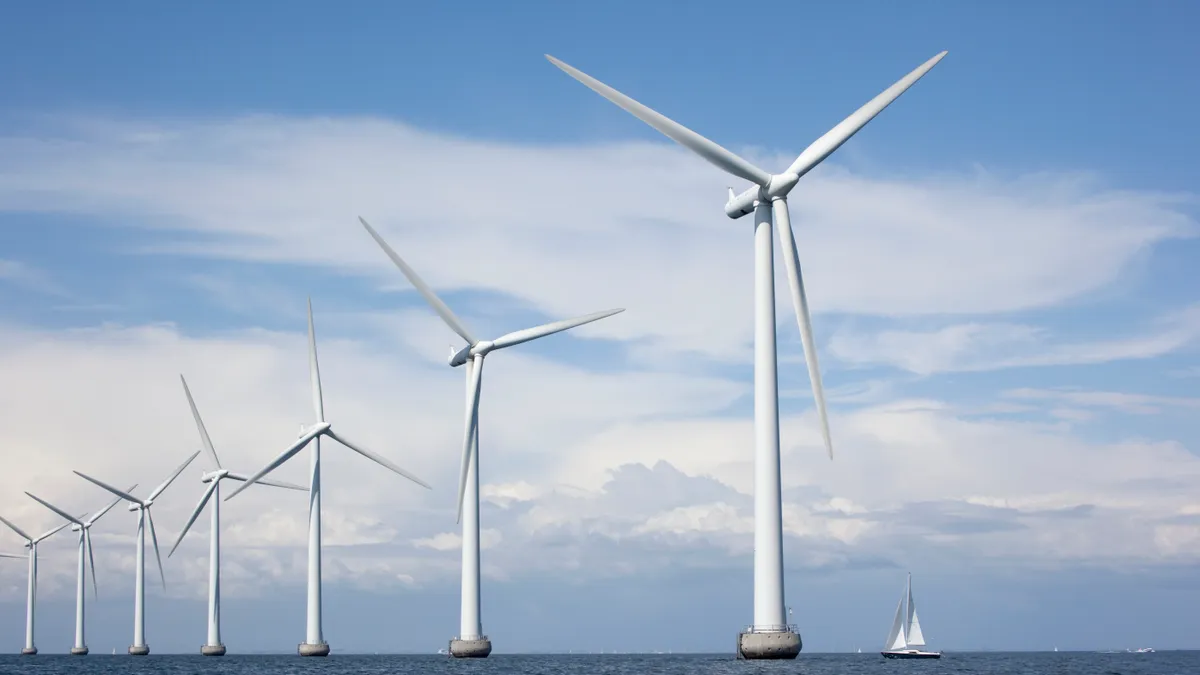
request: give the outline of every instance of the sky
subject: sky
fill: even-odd
[[[26,490],[74,512],[97,510],[107,497],[71,470],[148,491],[200,445],[178,378],[185,375],[224,465],[247,474],[263,466],[312,421],[306,350],[306,299],[313,300],[326,414],[336,428],[431,483],[428,492],[336,446],[324,452],[325,634],[335,651],[434,652],[458,632],[459,534],[454,522],[464,383],[445,355],[461,346],[356,222],[365,216],[476,333],[488,336],[616,306],[625,313],[490,357],[481,408],[483,625],[497,652],[651,650],[728,652],[753,611],[752,222],[724,216],[725,187],[745,188],[551,66],[548,52],[772,171],[781,171],[811,141],[927,58],[948,49],[943,62],[796,186],[789,200],[831,413],[835,460],[825,457],[782,265],[776,267],[786,596],[809,652],[881,648],[909,571],[929,646],[947,649],[1195,648],[1200,598],[1200,260],[1195,65],[1197,5],[1185,3],[787,3],[762,18],[731,2],[687,3],[283,3],[165,5],[151,2],[26,4],[9,8],[0,36],[0,254],[0,444],[9,461],[0,481],[0,514],[29,531],[53,528],[58,517],[23,495]],[[223,637],[231,652],[292,652],[303,637],[305,497],[256,486],[223,505]],[[155,652],[193,652],[204,641],[208,522],[202,517],[168,560],[164,591],[148,556],[148,641]],[[96,652],[131,643],[135,520],[117,508],[94,527],[99,598],[89,606],[89,643]],[[64,532],[39,545],[38,648],[66,652],[73,632],[75,538]],[[203,455],[154,504],[164,556],[202,493]],[[24,639],[25,563],[0,559],[0,650],[19,651]],[[304,482],[306,461],[297,458],[277,471],[278,479]],[[22,540],[5,530],[0,551],[21,553]]]

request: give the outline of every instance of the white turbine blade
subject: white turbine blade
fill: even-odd
[[[477,425],[481,387],[482,368],[484,360],[483,355],[476,355],[473,360],[473,366],[467,377],[471,377],[468,389],[464,444],[460,473],[459,492],[458,490],[456,523],[461,523],[464,496],[470,459]]]
[[[763,186],[769,185],[771,175],[732,152],[676,122],[647,107],[590,76],[547,54],[546,59],[575,79],[652,127],[726,172]]]
[[[97,479],[89,476],[78,471],[72,471],[76,474],[94,484],[127,501],[136,504],[143,504],[142,500],[138,499],[127,492],[120,490]]]
[[[802,340],[805,357],[819,417],[823,439],[830,459],[834,458],[826,405],[807,300],[803,284],[800,263],[792,229],[786,200],[780,199],[773,202],[773,218],[778,229],[785,266]]]
[[[71,522],[65,522],[60,525],[44,533],[31,541],[35,544],[53,535],[72,524]]]
[[[183,375],[181,373],[180,378],[192,413],[198,429],[204,449],[208,454],[217,469],[222,468],[209,435],[205,427]]]
[[[259,478],[256,482],[257,484],[294,490],[301,491],[309,491],[308,487],[298,485],[282,481],[276,481]],[[248,480],[247,476],[230,472],[226,474],[226,478],[243,482]]]
[[[156,535],[156,531],[150,509],[147,507],[145,510],[146,517],[148,522],[155,554],[164,591],[166,590],[165,577],[161,560],[161,557]]]
[[[419,276],[382,238],[366,220],[360,216],[359,220],[363,226],[431,307],[454,332],[459,335],[470,344],[474,345],[477,341],[463,323]]]
[[[151,502],[165,491],[165,490],[182,472],[200,453],[200,451],[196,451],[176,469],[174,473],[154,490],[148,497],[146,501]]]
[[[232,498],[270,472],[277,468],[300,451],[315,437],[326,432],[328,426],[316,425],[262,469],[249,477],[237,488],[222,500],[227,501]]]
[[[2,517],[0,517],[0,522],[2,522],[10,528],[25,540],[28,541],[32,541],[32,537],[31,537],[13,523]]]
[[[28,555],[20,555],[14,554],[0,553],[0,557],[6,558],[19,559],[25,560],[28,559]]]
[[[93,550],[90,535],[90,528],[84,528],[85,540],[85,545],[88,551],[89,560],[91,569],[91,573],[93,581],[94,597],[98,599],[98,585],[96,579],[96,574]]]
[[[790,166],[786,173],[802,176],[822,161],[856,133],[928,72],[947,54],[945,50],[930,59],[875,97],[807,147]]]
[[[217,487],[219,480],[213,480],[187,521],[177,538],[168,555],[170,557],[182,541],[192,525],[203,510],[208,501]]]
[[[31,493],[27,491],[24,493],[31,498],[60,516],[69,521],[69,523],[74,523],[82,526],[87,524],[83,521],[75,518],[75,517]]]
[[[355,444],[336,434],[331,430],[326,433],[329,437],[353,451],[410,480],[427,489],[432,489],[429,485],[412,474],[402,469],[384,457]]]
[[[97,521],[123,499],[119,497],[112,501],[106,506],[104,508],[93,515],[86,521],[85,526],[89,527]],[[133,484],[126,492],[131,493],[134,488],[135,490],[138,484]]]
[[[308,298],[308,329],[310,361],[310,377],[316,421],[320,423],[325,421],[323,410],[323,401],[315,339],[315,330],[313,318],[311,298]]]
[[[535,327],[512,332],[502,336],[493,341],[493,349],[500,349],[515,345],[563,331],[592,322],[623,312],[624,308],[618,308],[595,313],[584,316],[554,322]]]

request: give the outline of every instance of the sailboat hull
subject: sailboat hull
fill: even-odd
[[[882,656],[891,659],[938,659],[942,656],[940,652],[927,652],[916,650],[890,650],[881,652]]]

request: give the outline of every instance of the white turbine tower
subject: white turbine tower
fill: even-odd
[[[782,517],[779,438],[776,337],[772,226],[777,228],[825,446],[832,460],[832,446],[824,397],[801,271],[786,199],[801,177],[820,163],[944,58],[945,50],[912,71],[807,147],[784,172],[772,175],[717,144],[551,56],[545,57],[561,70],[652,127],[728,173],[756,184],[737,196],[730,187],[725,212],[733,220],[752,213],[755,217],[755,509],[754,624],[738,637],[740,658],[796,658],[801,648],[801,639],[786,623],[783,604]]]
[[[320,437],[326,436],[353,451],[429,490],[429,485],[379,455],[351,442],[340,434],[335,434],[330,423],[325,420],[315,340],[311,298],[308,303],[309,361],[313,400],[316,423],[305,430],[298,440],[265,467],[250,477],[223,500],[229,500],[298,453],[311,442],[310,488],[306,641],[298,646],[298,653],[303,656],[328,656],[330,649],[323,635],[321,617],[321,536],[320,499],[321,490],[320,455]]]
[[[478,419],[483,362],[488,353],[563,331],[620,313],[624,309],[614,309],[551,323],[506,334],[491,341],[479,341],[416,273],[361,216],[361,224],[446,324],[468,343],[456,352],[452,347],[449,362],[452,367],[466,365],[466,424],[458,494],[457,521],[462,523],[462,567],[460,633],[450,644],[450,653],[457,657],[487,657],[491,651],[491,641],[482,633],[480,598],[480,541],[479,518]]]
[[[245,482],[247,478],[222,467],[185,380],[181,374],[181,381],[204,448],[213,466],[213,470],[202,475],[201,481],[209,486],[184,526],[168,555],[173,554],[210,499],[215,496],[211,509],[208,626],[206,643],[200,648],[203,655],[222,656],[227,652],[220,635],[220,480],[227,479]],[[258,479],[260,484],[306,492],[304,487],[292,484]]]
[[[90,535],[90,527],[119,502],[121,498],[116,499],[84,521],[84,516],[76,517],[29,492],[25,492],[28,496],[68,521],[72,531],[79,532],[77,575],[76,620],[75,642],[69,653],[73,655],[84,655],[88,654],[85,636],[85,607],[86,563],[90,560],[93,583],[94,597],[98,597],[94,559]],[[131,491],[136,488],[135,484],[128,489]]]
[[[149,654],[149,647],[145,640],[145,585],[144,572],[145,562],[144,555],[145,531],[148,524],[164,591],[166,586],[151,508],[154,502],[165,490],[201,452],[197,450],[162,483],[152,491],[146,499],[142,500],[97,479],[86,475],[78,471],[73,472],[88,481],[127,501],[129,510],[138,512],[137,532],[134,627],[133,644],[127,649],[130,655],[143,656]]]
[[[25,547],[29,549],[28,556],[28,581],[26,638],[25,645],[20,653],[24,655],[34,655],[38,653],[34,640],[34,629],[37,577],[37,544],[56,533],[65,528],[70,523],[65,523],[37,537],[32,537],[6,519],[0,516],[0,520],[25,540]]]

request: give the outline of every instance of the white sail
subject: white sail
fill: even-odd
[[[911,610],[911,620],[908,631],[908,646],[918,648],[926,645],[921,629],[915,608],[910,605]]]
[[[903,631],[904,621],[905,617],[904,612],[904,600],[903,596],[898,604],[893,624],[889,632],[885,645],[885,650],[899,650],[906,648],[905,638]]]

